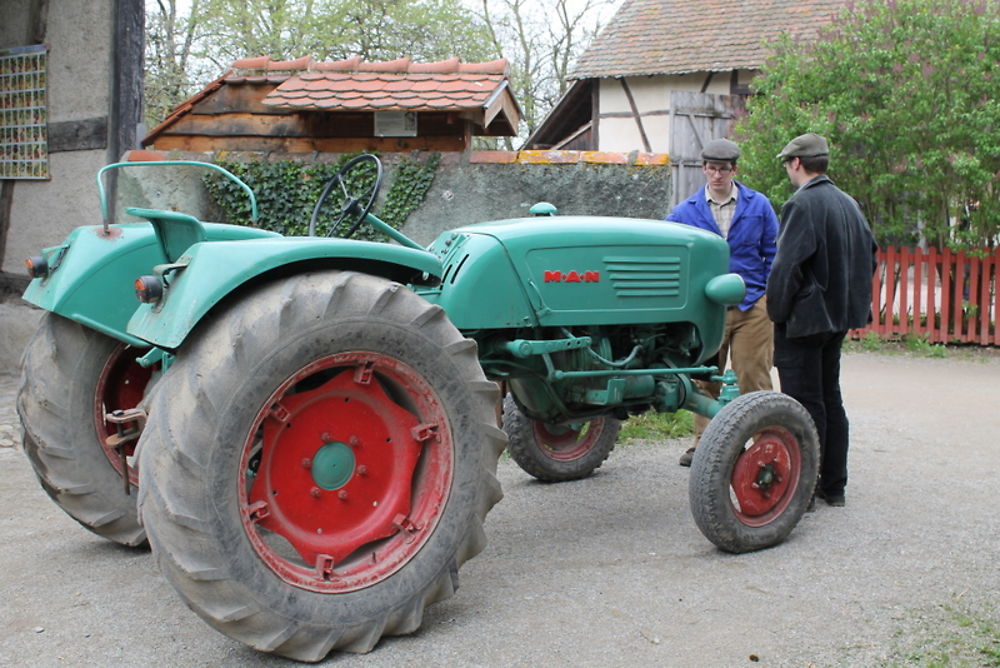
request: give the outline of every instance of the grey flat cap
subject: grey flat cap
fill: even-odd
[[[701,153],[701,158],[706,161],[712,161],[729,162],[737,160],[740,154],[740,150],[737,144],[727,139],[720,138],[709,141],[704,147]]]
[[[825,138],[815,133],[806,133],[795,138],[788,143],[776,157],[783,160],[794,157],[812,157],[829,154],[828,144]]]

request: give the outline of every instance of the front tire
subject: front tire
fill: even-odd
[[[55,503],[85,528],[116,543],[128,546],[145,545],[145,533],[139,523],[136,502],[137,473],[130,460],[135,443],[126,444],[127,461],[123,464],[118,452],[105,445],[105,439],[116,431],[114,426],[105,422],[104,415],[114,410],[134,408],[140,403],[153,377],[153,372],[140,366],[134,360],[147,351],[129,346],[87,327],[53,313],[46,313],[24,353],[17,409],[25,430],[24,449],[42,486]],[[125,486],[125,475],[129,478],[129,490]]]
[[[506,440],[495,424],[496,385],[484,379],[473,342],[462,337],[441,310],[398,284],[370,275],[332,271],[307,274],[264,287],[233,304],[181,351],[154,403],[140,447],[141,511],[160,568],[191,608],[214,628],[257,649],[304,661],[318,661],[334,649],[367,653],[382,636],[406,634],[420,627],[424,606],[450,596],[458,586],[458,568],[486,545],[482,519],[501,495],[494,472]]]
[[[770,547],[783,541],[798,523],[811,501],[818,474],[819,440],[811,418],[805,408],[789,396],[778,392],[760,391],[740,396],[725,406],[709,423],[694,454],[689,483],[690,506],[697,526],[710,541],[725,552],[740,553]]]
[[[581,479],[587,477],[603,464],[615,446],[620,428],[620,421],[610,416],[599,417],[571,425],[552,425],[527,417],[518,407],[512,396],[508,395],[504,400],[502,425],[509,438],[508,450],[516,463],[527,473],[542,481],[557,482]]]

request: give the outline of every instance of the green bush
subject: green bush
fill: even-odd
[[[221,159],[215,163],[241,178],[254,192],[258,200],[259,216],[256,226],[288,236],[307,235],[310,220],[324,186],[347,161],[359,154],[346,154],[334,163],[305,163],[293,161],[241,161]],[[441,154],[430,154],[425,162],[404,158],[396,166],[392,182],[387,188],[384,182],[382,188],[385,193],[378,217],[396,229],[403,225],[410,214],[421,205],[433,181]],[[251,225],[251,214],[249,201],[242,189],[232,181],[216,174],[204,177],[204,184],[210,196],[222,212],[224,222],[241,225]],[[348,175],[345,185],[348,192],[357,197],[369,191],[377,177],[374,163],[363,162]],[[328,197],[317,219],[317,237],[326,235],[332,222],[339,215],[344,194],[335,188]],[[369,226],[362,225],[352,238],[366,240],[381,240],[384,236]],[[333,233],[342,234],[347,228],[345,224]]]

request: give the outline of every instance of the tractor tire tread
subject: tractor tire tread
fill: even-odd
[[[500,395],[496,385],[485,380],[476,353],[475,343],[463,338],[437,306],[429,304],[399,284],[365,274],[343,271],[307,273],[259,287],[256,293],[228,306],[189,338],[167,376],[170,392],[156,393],[140,449],[139,507],[160,567],[190,607],[214,628],[255,648],[309,663],[321,660],[332,650],[359,653],[369,652],[382,636],[408,634],[420,626],[425,606],[455,593],[459,565],[482,550],[485,544],[484,515],[502,496],[496,474],[496,458],[506,445],[506,436],[496,427],[494,407]],[[393,323],[408,323],[407,330],[437,344],[457,371],[452,391],[462,394],[474,408],[472,419],[484,445],[476,500],[468,513],[464,535],[452,558],[424,588],[406,600],[393,602],[386,614],[337,628],[333,620],[284,611],[259,602],[259,594],[234,574],[233,558],[209,533],[203,511],[191,489],[207,487],[213,449],[210,444],[224,406],[213,403],[227,401],[224,378],[235,373],[248,373],[256,361],[249,351],[268,350],[307,327],[322,328],[334,315],[338,322],[351,318],[379,318],[391,311]],[[200,428],[176,431],[177,424],[197,424]],[[180,468],[191,475],[170,475]],[[236,531],[243,532],[236,518]]]
[[[42,319],[39,328],[28,344],[22,358],[22,371],[16,403],[17,411],[24,427],[23,448],[44,490],[67,514],[93,533],[125,546],[142,547],[146,545],[145,534],[139,522],[134,486],[126,495],[121,477],[112,467],[99,442],[93,423],[93,399],[100,368],[119,343],[114,339],[54,313],[46,313]]]

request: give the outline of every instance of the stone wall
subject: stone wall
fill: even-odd
[[[530,206],[542,200],[555,204],[560,214],[600,215],[660,219],[668,214],[671,189],[669,157],[665,154],[611,153],[576,151],[486,151],[468,153],[443,154],[432,185],[421,207],[409,216],[403,231],[419,243],[427,245],[442,231],[470,223],[529,215]],[[177,210],[190,213],[203,220],[219,220],[219,215],[199,181],[202,170],[165,171],[155,167],[126,169],[128,176],[121,179],[118,207],[131,206]],[[205,154],[134,152],[133,157],[211,161],[213,156]],[[383,155],[386,173],[382,194],[389,190],[400,155]],[[270,154],[269,160],[336,160],[338,155],[304,156],[291,154]],[[226,154],[227,159],[260,159],[255,155]],[[126,220],[120,210],[118,220]]]

